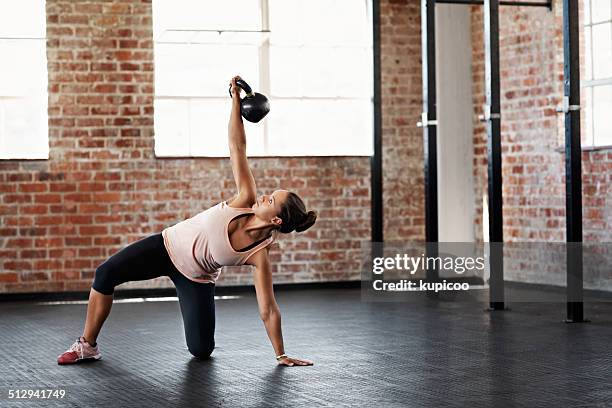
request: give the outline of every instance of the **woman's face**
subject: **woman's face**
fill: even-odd
[[[271,221],[280,225],[281,220],[278,216],[280,213],[281,208],[287,197],[289,192],[285,190],[277,190],[268,195],[265,194],[257,198],[256,203],[252,207],[255,215],[260,218],[267,221]]]

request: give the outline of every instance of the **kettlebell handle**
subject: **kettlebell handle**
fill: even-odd
[[[247,95],[248,96],[252,96],[252,89],[244,80],[240,79],[236,81],[236,85],[240,87],[243,91],[244,90]],[[230,97],[232,97],[231,88],[231,84],[229,88],[229,93]]]

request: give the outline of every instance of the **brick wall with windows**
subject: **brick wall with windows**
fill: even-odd
[[[125,245],[193,215],[235,193],[229,160],[204,158],[159,159],[154,156],[153,113],[153,52],[150,1],[101,2],[48,1],[47,6],[47,48],[49,79],[49,160],[0,160],[0,292],[23,292],[88,290],[96,266]],[[509,240],[564,241],[565,233],[563,143],[563,119],[553,111],[562,98],[562,44],[561,1],[555,0],[553,10],[502,7],[500,22],[505,238]],[[261,193],[282,187],[304,196],[308,206],[319,211],[317,225],[305,233],[281,237],[272,252],[275,282],[358,280],[361,246],[370,239],[370,167],[368,158],[348,157],[274,158],[249,159]],[[382,98],[385,240],[423,240],[423,156],[421,131],[414,126],[421,110],[420,35],[420,2],[413,0],[386,0],[381,2]],[[584,237],[586,241],[610,241],[612,217],[612,151],[604,149],[583,152]],[[482,202],[486,187],[486,139],[483,125],[476,120],[484,101],[482,12],[473,6],[474,162],[475,166],[476,236],[482,238]],[[250,284],[250,268],[224,268],[219,285]],[[145,288],[172,285],[167,278],[121,286]]]
[[[47,1],[47,46],[49,81],[49,160],[0,160],[0,292],[88,291],[96,266],[122,247],[195,214],[235,193],[229,160],[202,158],[159,159],[154,156],[153,111],[153,52],[150,1]],[[261,194],[279,188],[291,189],[304,197],[308,206],[319,211],[318,223],[306,233],[282,237],[272,250],[274,282],[359,280],[359,247],[370,238],[369,159],[357,157],[315,157],[311,158],[258,158],[249,160]],[[420,92],[419,32],[419,6],[417,1],[389,0],[382,2],[382,47],[385,231],[387,239],[423,239],[421,134],[412,124],[418,115]],[[218,285],[251,284],[250,268],[224,268]],[[124,284],[121,288],[171,287],[167,277],[154,280]]]

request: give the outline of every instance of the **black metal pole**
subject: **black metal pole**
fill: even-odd
[[[551,9],[552,7],[552,1],[540,2],[534,2],[512,1],[500,1],[499,4],[501,6],[508,6],[531,7],[545,7]],[[478,5],[483,5],[485,1],[481,0],[436,0],[436,3],[443,4],[455,4]]]
[[[564,103],[563,110],[565,114],[565,159],[566,181],[566,229],[567,253],[566,259],[567,273],[567,322],[585,322],[583,310],[583,292],[582,215],[581,151],[580,128],[580,113],[579,109],[580,101],[579,52],[579,6],[577,0],[563,0],[564,59]]]
[[[490,309],[495,310],[504,310],[503,236],[503,216],[501,134],[500,85],[499,58],[499,0],[484,0],[485,79],[486,99],[484,118],[487,132],[488,174],[489,233],[490,255]]]
[[[374,153],[370,160],[371,172],[371,242],[376,243],[383,242],[383,180],[382,157],[382,123],[381,119],[382,115],[381,100],[381,58],[380,41],[381,37],[380,30],[380,0],[373,0],[373,63],[374,81],[373,98],[374,120]],[[376,247],[375,243],[372,247]]]
[[[425,237],[427,245],[427,256],[437,257],[438,253],[437,243],[439,239],[438,234],[437,149],[437,128],[436,77],[435,44],[435,0],[421,0],[421,30],[422,52],[422,76],[423,110],[420,125],[423,129],[425,208]],[[438,280],[438,272],[436,267],[427,268],[426,278],[429,282]]]

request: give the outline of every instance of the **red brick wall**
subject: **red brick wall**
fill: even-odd
[[[0,160],[0,292],[68,291],[89,289],[96,266],[125,245],[198,213],[218,201],[233,196],[234,188],[229,160],[200,158],[158,159],[154,157],[153,112],[153,57],[150,1],[63,1],[47,0],[47,44],[49,79],[49,160]],[[305,198],[307,205],[319,211],[318,224],[306,233],[282,237],[273,252],[275,282],[355,280],[360,276],[358,265],[361,244],[370,239],[369,159],[365,158],[259,158],[250,160],[261,193],[280,188],[291,189]],[[383,92],[385,227],[388,239],[422,239],[422,151],[420,133],[412,125],[420,109],[420,58],[418,1],[382,1],[383,27]],[[251,284],[251,271],[247,268],[226,268],[221,275],[219,285]],[[128,283],[121,287],[151,287],[172,285],[166,277],[150,281]]]
[[[554,150],[561,145],[558,139],[559,123],[554,107],[559,103],[562,92],[562,54],[560,61],[556,51],[562,51],[561,23],[557,7],[553,13],[544,8],[524,8],[502,7],[500,11],[500,66],[501,88],[504,221],[504,236],[506,240],[563,240],[564,193],[563,186],[563,155]],[[486,134],[484,125],[476,120],[484,103],[484,69],[482,8],[473,7],[473,55],[475,138],[474,136],[475,155],[474,159],[475,169],[476,203],[479,209],[477,219],[478,234],[482,237],[482,198],[487,190]]]
[[[385,241],[406,240],[424,240],[424,190],[423,149],[422,130],[416,127],[422,108],[420,11],[420,1],[412,0],[389,0],[381,2],[381,47],[382,59],[381,74],[383,133],[384,207]]]

